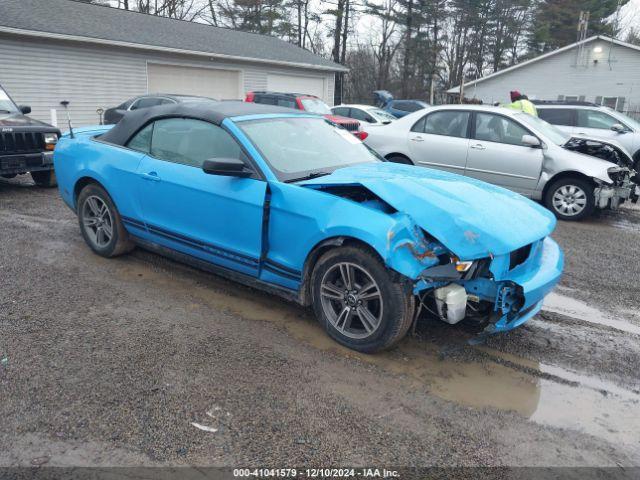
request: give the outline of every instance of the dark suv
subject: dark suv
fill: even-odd
[[[33,180],[39,186],[51,187],[56,186],[56,179],[53,167],[53,151],[60,135],[60,131],[56,128],[47,124],[30,118],[26,115],[31,112],[31,108],[27,106],[17,106],[0,85],[0,176],[4,178],[12,178],[19,174],[30,173]]]
[[[263,104],[274,105],[306,111],[310,113],[318,114],[322,115],[332,122],[346,129],[362,140],[363,140],[369,135],[362,130],[360,122],[355,119],[334,115],[328,105],[318,97],[312,95],[263,91],[247,92],[245,101]]]

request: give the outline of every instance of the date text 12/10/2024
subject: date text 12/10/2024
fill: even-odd
[[[373,478],[400,478],[398,470],[391,470],[375,468],[305,468],[301,469],[293,468],[282,468],[278,469],[268,468],[259,468],[253,469],[247,468],[233,469],[233,476],[240,478],[245,477],[268,478]]]

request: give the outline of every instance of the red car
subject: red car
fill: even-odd
[[[351,118],[334,115],[327,104],[318,97],[311,95],[288,93],[261,91],[247,93],[245,101],[249,102],[287,107],[322,115],[330,121],[339,125],[351,132],[362,141],[369,135],[361,129],[360,122]]]

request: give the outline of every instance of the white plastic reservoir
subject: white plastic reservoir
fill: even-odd
[[[467,294],[464,288],[457,284],[451,284],[435,290],[434,293],[438,314],[442,320],[450,324],[455,324],[465,318],[467,301]]]

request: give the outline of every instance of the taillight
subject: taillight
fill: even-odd
[[[252,92],[248,92],[246,95],[245,102],[254,102],[255,96],[256,95]]]
[[[362,131],[356,132],[353,134],[362,141],[363,141],[367,138],[369,134],[365,131],[364,131],[360,130]]]

